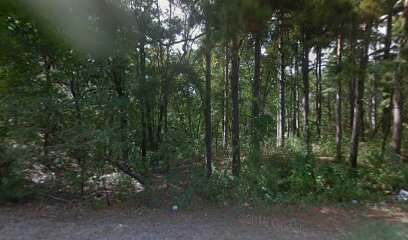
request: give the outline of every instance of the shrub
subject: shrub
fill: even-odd
[[[23,178],[19,175],[15,173],[12,173],[7,176],[2,178],[1,180],[0,191],[0,201],[11,202],[17,202],[22,200],[32,194],[32,190],[31,192],[25,185],[25,182]]]
[[[347,163],[342,161],[337,161],[333,162],[329,162],[323,163],[316,169],[316,180],[318,192],[320,193],[322,198],[331,201],[349,201],[354,198],[359,198],[364,197],[366,193],[363,188],[361,183],[356,180],[353,176]]]
[[[201,184],[203,196],[208,199],[219,204],[224,204],[233,198],[233,193],[232,195],[233,189],[234,177],[226,171],[220,171],[214,168],[212,176],[208,181],[204,176],[199,177],[199,182],[196,186],[200,187]]]
[[[393,160],[391,154],[383,156],[377,153],[369,153],[362,163],[358,170],[359,179],[364,183],[366,187],[375,192],[388,193],[397,191],[401,188],[408,188],[408,165],[402,162]]]

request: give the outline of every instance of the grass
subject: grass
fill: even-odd
[[[344,236],[343,240],[385,240],[383,239],[392,240],[401,240],[408,239],[408,224],[406,223],[395,222],[391,223],[385,222],[367,222],[362,226],[357,228]]]

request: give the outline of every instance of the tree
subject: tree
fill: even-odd
[[[337,59],[337,66],[338,70],[337,73],[338,75],[336,79],[336,158],[340,160],[342,159],[342,105],[342,84],[341,79],[342,57],[343,41],[341,35],[339,35],[337,42],[337,47],[336,51]]]
[[[239,74],[238,76],[239,70],[239,59],[238,55],[239,47],[238,38],[236,34],[231,37],[231,74],[230,78],[232,105],[232,132],[231,130],[232,136],[232,172],[234,176],[239,176],[241,163],[240,158],[240,143],[239,138],[240,140],[239,132],[240,134],[239,127],[239,101],[238,86]]]
[[[280,65],[280,70],[279,87],[278,110],[277,125],[278,123],[277,130],[277,147],[284,147],[285,133],[285,105],[285,70],[286,66],[285,61],[285,50],[284,48],[285,34],[283,14],[282,14],[279,25],[279,43]]]
[[[211,117],[211,40],[210,17],[210,6],[208,2],[206,2],[204,7],[205,9],[206,20],[205,27],[206,38],[205,41],[205,61],[206,65],[205,84],[205,105],[204,109],[205,123],[205,136],[206,154],[207,176],[211,178],[212,170],[212,143],[211,134],[212,130]]]
[[[398,75],[395,78],[395,83],[393,91],[393,113],[392,136],[392,149],[394,153],[397,158],[401,158],[401,145],[402,123],[402,109],[403,103],[402,105],[403,93],[403,83],[402,76],[407,76],[403,72],[404,68],[400,66]],[[403,7],[403,24],[402,35],[400,39],[400,44],[399,59],[406,59],[408,49],[407,45],[408,39],[408,0],[405,0]]]

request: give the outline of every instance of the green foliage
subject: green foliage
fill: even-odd
[[[222,205],[231,202],[237,202],[244,205],[250,205],[258,203],[269,204],[273,202],[314,202],[318,201],[331,202],[349,202],[353,199],[363,200],[374,200],[387,195],[389,199],[396,191],[407,185],[408,167],[405,163],[386,160],[387,158],[374,154],[369,155],[356,172],[344,161],[334,161],[326,160],[317,163],[315,156],[302,153],[303,145],[294,139],[288,143],[285,149],[271,153],[269,157],[264,159],[262,166],[258,168],[250,162],[245,162],[242,168],[242,173],[239,178],[233,177],[229,172],[216,170],[209,181],[203,176],[200,181],[197,177],[194,181],[202,183],[194,186],[200,194],[212,201]]]
[[[12,173],[7,176],[3,177],[2,178],[0,182],[0,202],[4,202],[3,201],[7,202],[9,201],[14,202],[18,202],[29,196],[33,193],[30,189],[25,186],[26,182],[19,173]]]
[[[320,165],[316,170],[316,180],[318,192],[321,193],[321,198],[329,201],[333,201],[348,202],[353,199],[360,199],[366,197],[367,191],[366,193],[361,183],[354,178],[349,167],[345,162],[338,161],[336,162],[325,162]]]
[[[234,178],[231,174],[226,171],[219,171],[214,168],[212,178],[207,181],[202,178],[202,185],[198,184],[197,186],[202,186],[202,194],[208,199],[219,204],[224,205],[228,203],[234,196],[233,190],[234,182]]]
[[[377,152],[371,152],[366,158],[362,164],[363,165],[358,171],[360,181],[365,184],[365,187],[370,189],[371,191],[380,193],[387,194],[398,192],[402,188],[406,188],[408,185],[408,164],[393,159],[391,153],[384,156],[379,155]]]
[[[290,1],[233,0],[229,1],[171,1],[174,9],[163,10],[152,0],[132,0],[132,7],[125,1],[109,1],[101,8],[90,5],[76,6],[75,0],[62,5],[60,0],[31,15],[28,8],[38,9],[37,4],[22,6],[10,0],[0,1],[0,98],[0,145],[1,199],[18,200],[25,196],[24,180],[27,170],[37,164],[56,176],[57,181],[51,181],[49,188],[57,191],[64,190],[75,196],[85,189],[89,178],[120,169],[149,178],[160,178],[177,201],[187,203],[197,192],[212,201],[224,204],[232,200],[245,204],[255,202],[285,202],[310,200],[348,201],[354,198],[365,198],[373,194],[389,194],[408,185],[408,166],[370,151],[379,147],[379,134],[388,143],[387,126],[378,127],[392,116],[385,111],[392,106],[392,91],[395,78],[406,76],[404,59],[394,59],[395,50],[385,61],[382,48],[370,53],[363,99],[364,124],[371,117],[372,103],[376,108],[378,133],[374,140],[361,141],[358,171],[351,171],[346,162],[336,161],[321,162],[317,156],[330,158],[335,151],[335,106],[336,80],[341,80],[342,93],[343,153],[348,154],[350,107],[353,80],[360,80],[361,48],[366,41],[362,30],[368,21],[377,27],[368,42],[374,46],[382,45],[386,37],[380,30],[384,21],[377,20],[389,10],[380,0]],[[225,113],[230,124],[231,96],[224,100],[224,79],[227,63],[226,55],[239,54],[239,118],[241,157],[240,178],[230,175],[230,156],[224,157],[226,164],[214,161],[217,168],[209,180],[203,175],[204,125],[203,115],[204,83],[204,47],[202,23],[211,29],[211,95],[212,145],[218,148],[225,101],[229,104]],[[321,81],[322,135],[317,137],[317,102],[318,86],[313,73],[317,68],[318,62],[310,63],[309,93],[300,73],[304,46],[322,50],[324,67]],[[286,143],[284,149],[276,149],[276,116],[278,105],[278,78],[281,64],[286,65],[282,73],[285,77],[285,128]],[[308,153],[303,140],[292,136],[299,135],[302,127],[302,96],[309,95],[309,125],[314,153]],[[260,96],[253,96],[254,55],[253,34],[259,34],[262,40]],[[123,201],[138,198],[160,202],[152,196],[154,190],[147,188],[143,194],[131,194],[129,180],[123,180],[116,196]],[[340,34],[343,40],[342,64],[338,63],[335,44]],[[237,52],[226,54],[231,36],[235,36],[240,44]],[[251,104],[254,100],[259,102],[262,114],[258,119],[252,119]],[[390,39],[393,43],[401,41],[395,28]],[[394,28],[403,19],[396,12]],[[407,149],[408,141],[405,137],[402,149]],[[183,188],[193,179],[192,187]],[[406,117],[402,127],[407,130]],[[186,15],[174,14],[180,10]],[[280,30],[284,39],[279,41]],[[225,149],[231,150],[228,142]],[[43,24],[47,17],[49,24]]]
[[[293,156],[290,162],[290,168],[289,175],[284,183],[284,187],[287,191],[295,196],[306,196],[312,192],[315,186],[314,185],[314,157],[305,155]]]

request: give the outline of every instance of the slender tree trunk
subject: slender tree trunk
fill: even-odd
[[[395,84],[393,92],[393,113],[392,134],[392,142],[391,144],[393,152],[396,158],[400,159],[401,157],[401,145],[402,123],[402,84],[401,77],[396,75],[395,80]]]
[[[281,27],[280,36],[280,40],[279,38],[280,44],[279,48],[280,60],[280,69],[279,90],[278,109],[277,132],[277,147],[282,147],[284,146],[285,136],[285,63],[284,42],[284,32],[283,27]]]
[[[386,145],[390,133],[391,125],[391,109],[393,98],[393,92],[391,88],[389,87],[385,87],[384,92],[388,93],[387,99],[389,97],[390,101],[389,105],[384,107],[383,109],[382,120],[382,130],[383,134],[382,147],[382,153],[384,153]],[[393,23],[392,19],[393,15],[393,7],[389,6],[387,17],[386,33],[384,45],[384,60],[390,60],[390,56],[392,39]]]
[[[294,65],[295,71],[295,76],[293,80],[293,90],[292,88],[293,94],[293,110],[292,115],[293,113],[292,120],[292,125],[293,136],[298,136],[299,138],[299,94],[298,79],[299,75],[298,70],[298,66],[297,53],[295,53]]]
[[[84,152],[83,146],[83,142],[81,140],[78,144],[78,146],[72,150],[74,150],[74,158],[77,162],[80,167],[80,183],[81,195],[82,199],[84,197],[85,187],[85,176],[86,170]],[[82,127],[82,117],[80,103],[80,90],[78,86],[73,79],[70,79],[69,84],[70,82],[70,90],[74,101],[74,105],[75,109],[74,115],[75,119],[76,117],[77,127]]]
[[[115,69],[113,69],[112,78],[118,97],[120,101],[119,112],[120,110],[120,128],[121,142],[122,156],[122,160],[124,163],[128,163],[129,159],[129,150],[128,135],[127,106],[127,96],[125,92],[123,73],[119,66],[117,70],[117,66],[114,66]]]
[[[211,52],[210,31],[208,23],[206,25],[206,39],[205,60],[206,64],[205,87],[204,119],[205,125],[205,141],[206,157],[207,177],[210,178],[212,173],[212,141],[211,134],[212,130],[211,119]]]
[[[146,89],[146,85],[145,60],[145,47],[143,41],[141,44],[140,42],[139,57],[139,65],[140,63],[139,73],[141,80],[141,128],[142,132],[141,147],[141,153],[142,157],[143,163],[147,168],[147,158],[146,160],[147,152],[147,133],[146,112],[146,98],[145,93]]]
[[[238,86],[239,74],[238,76],[239,70],[239,52],[238,54],[239,47],[238,40],[236,35],[232,36],[231,58],[231,74],[230,78],[231,82],[232,111],[232,150],[233,154],[232,165],[232,172],[234,176],[239,176],[240,170],[240,151],[239,128],[239,101]]]
[[[294,88],[293,82],[294,78],[292,73],[291,71],[288,75],[287,81],[289,84],[288,90],[289,96],[287,100],[287,109],[286,113],[287,117],[287,121],[286,126],[287,126],[286,133],[287,133],[286,137],[288,137],[292,135],[293,133],[293,128],[292,130],[293,122],[293,118],[292,120],[293,114],[293,104],[292,106],[293,100],[293,96],[294,98],[293,91],[293,86]],[[289,59],[288,64],[291,64]]]
[[[359,118],[360,124],[360,140],[364,142],[365,140],[366,123],[365,119],[365,113],[364,104],[362,103],[366,102],[364,100],[365,84],[364,82],[366,81],[359,81],[359,84],[363,85],[361,87],[360,85],[360,90],[363,90],[362,95],[361,93],[362,104],[360,104],[360,116],[359,114],[360,120]]]
[[[310,86],[309,79],[309,47],[308,38],[307,34],[304,34],[303,51],[302,73],[303,85],[303,139],[307,149],[307,151],[311,151],[310,147],[309,118],[309,84]]]
[[[261,82],[260,84],[261,58],[261,41],[260,34],[256,33],[254,35],[254,59],[255,63],[254,70],[252,96],[253,100],[252,101],[252,131],[253,151],[252,149],[253,155],[253,159],[255,166],[259,166],[260,150],[260,136],[259,131],[260,131],[259,127],[260,109],[260,88]]]
[[[319,46],[316,51],[316,77],[316,107],[315,105],[316,111],[317,135],[318,139],[319,140],[321,136],[321,120],[322,116],[321,101],[321,96],[322,98],[321,91],[321,77],[322,71],[321,67],[322,63],[322,56],[321,49]]]
[[[350,114],[349,112],[350,117],[349,121],[350,135],[353,127],[354,115],[354,113],[355,95],[356,81],[356,77],[358,76],[351,76],[349,82],[349,108]],[[352,60],[351,60],[354,65],[358,64],[357,63],[356,58],[358,57],[355,55],[356,49],[356,39],[354,38],[352,38],[351,47],[351,56]]]
[[[156,137],[156,143],[155,150],[158,150],[159,145],[161,141],[162,135],[162,129],[164,125],[164,131],[166,134],[167,130],[167,119],[168,105],[169,91],[171,79],[170,80],[171,77],[169,73],[166,73],[166,74],[163,81],[162,88],[163,95],[162,100],[160,106],[158,123]]]
[[[229,90],[228,92],[229,84],[229,63],[230,59],[228,47],[228,43],[227,45],[226,43],[225,52],[224,80],[223,101],[223,111],[222,132],[222,144],[224,149],[226,148],[228,140],[228,112],[229,106],[228,108],[229,103],[228,99],[229,95]]]
[[[402,97],[403,86],[402,81],[402,77],[400,73],[398,73],[395,79],[395,83],[393,91],[393,114],[392,137],[392,148],[394,153],[397,158],[401,159],[401,146],[402,124],[402,108],[403,104]],[[408,28],[408,0],[404,0],[404,12],[403,35],[400,41],[400,49],[399,58],[403,58],[403,57],[407,56]],[[402,71],[399,68],[398,71]]]
[[[290,105],[292,106],[291,117],[291,136],[295,136],[296,128],[296,90],[296,76],[291,76],[291,97],[291,103]],[[297,67],[295,64],[295,68]]]
[[[357,167],[357,163],[358,145],[359,139],[358,135],[359,135],[358,131],[360,130],[360,124],[361,122],[359,121],[360,109],[359,105],[361,104],[361,101],[359,101],[360,97],[359,95],[360,93],[360,87],[358,83],[357,82],[355,89],[355,93],[354,112],[353,125],[351,131],[351,135],[350,156],[350,164],[353,168]]]
[[[377,99],[378,93],[377,95],[378,87],[378,82],[377,77],[374,77],[372,87],[371,94],[369,102],[369,120],[371,133],[371,137],[373,137],[376,135],[377,129]],[[377,43],[376,41],[373,45],[373,51],[376,52],[377,50]],[[376,31],[378,31],[378,24],[376,27]]]
[[[337,68],[336,89],[336,158],[339,160],[343,159],[342,158],[342,105],[342,86],[341,82],[342,76],[341,78],[342,66],[342,50],[343,42],[341,34],[340,34],[337,41]]]
[[[362,48],[359,73],[355,87],[355,94],[354,111],[353,126],[351,134],[350,155],[350,159],[349,159],[351,167],[356,168],[357,166],[357,161],[359,142],[359,137],[361,134],[361,119],[360,115],[363,113],[361,112],[363,101],[362,103],[362,99],[364,92],[364,85],[366,70],[368,62],[368,50],[370,42],[371,23],[367,23],[365,28],[364,39],[364,44]]]

